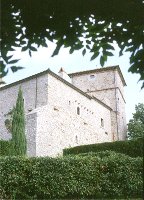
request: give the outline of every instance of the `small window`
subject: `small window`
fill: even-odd
[[[75,141],[78,145],[78,136],[76,135],[75,137]]]
[[[77,107],[77,114],[80,115],[80,109],[81,108]]]
[[[90,78],[93,79],[95,78],[95,75],[90,75]]]
[[[101,127],[104,127],[104,121],[101,117]]]

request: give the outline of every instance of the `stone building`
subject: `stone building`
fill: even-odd
[[[73,73],[68,75],[62,68],[57,75],[49,69],[45,71],[8,85],[4,86],[0,88],[0,135],[1,139],[6,140],[11,139],[11,134],[6,127],[5,122],[8,117],[8,114],[12,109],[16,102],[19,87],[21,86],[23,92],[26,117],[26,132],[28,147],[28,156],[54,156],[61,155],[64,148],[80,145],[123,140],[126,138],[126,123],[125,110],[124,87],[126,84],[120,69],[118,65],[111,67],[103,68]]]

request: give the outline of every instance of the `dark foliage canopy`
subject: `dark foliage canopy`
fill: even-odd
[[[12,56],[14,53],[14,47],[20,47],[22,51],[28,51],[31,57],[32,51],[36,51],[39,46],[47,47],[46,39],[56,43],[57,45],[52,55],[53,56],[57,55],[61,47],[70,47],[70,53],[72,53],[76,50],[82,49],[82,54],[84,55],[88,52],[92,53],[91,61],[100,55],[100,62],[102,67],[106,61],[108,57],[113,55],[112,51],[114,50],[113,43],[115,40],[120,48],[120,55],[127,51],[131,53],[130,60],[131,67],[129,69],[130,72],[140,74],[140,80],[144,80],[144,0],[66,0],[20,0],[1,0],[1,34],[0,38],[1,42],[1,61],[0,75],[4,76],[8,73],[7,65],[10,64],[10,68],[14,72],[21,68],[16,66],[17,60],[13,60]]]

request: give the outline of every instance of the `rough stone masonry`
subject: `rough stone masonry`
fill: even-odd
[[[49,69],[45,71],[8,85],[6,85],[0,88],[0,128],[1,126],[0,135],[1,139],[6,140],[11,139],[11,134],[7,128],[5,123],[9,113],[13,108],[16,102],[19,87],[21,86],[23,92],[26,118],[26,132],[28,147],[28,156],[50,156],[54,157],[62,154],[63,149],[66,148],[80,145],[123,140],[126,138],[126,121],[125,110],[124,87],[126,84],[121,72],[119,66],[112,66],[98,69],[73,73],[68,75],[62,68],[57,75]]]

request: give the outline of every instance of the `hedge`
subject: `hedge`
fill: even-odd
[[[132,157],[136,157],[139,156],[143,157],[143,150],[144,138],[140,138],[136,140],[122,141],[110,142],[95,144],[86,145],[78,146],[72,148],[64,149],[63,151],[63,155],[76,154],[91,152],[97,152],[101,151],[108,150],[114,151],[119,153],[123,153]]]
[[[11,141],[0,140],[0,156],[5,156],[12,155],[12,146]]]
[[[1,198],[6,199],[25,199],[29,200],[56,199],[111,199],[124,198],[122,199],[131,198],[142,198],[143,188],[143,167],[142,158],[132,158],[123,154],[119,154],[114,152],[102,152],[98,155],[76,156],[69,156],[61,158],[51,158],[45,157],[33,158],[11,157],[0,157],[0,184]]]

